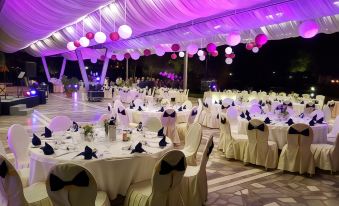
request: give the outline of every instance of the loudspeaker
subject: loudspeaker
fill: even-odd
[[[37,76],[36,63],[34,62],[25,62],[25,69],[26,75],[27,77],[36,78]]]

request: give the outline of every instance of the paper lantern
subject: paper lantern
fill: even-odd
[[[232,54],[229,54],[229,58],[233,58],[231,59],[235,58],[236,55],[234,53],[230,53]]]
[[[131,56],[128,52],[124,54],[124,58],[129,59]]]
[[[100,44],[100,43],[104,43],[106,40],[106,35],[102,32],[97,32],[96,34],[95,32],[94,38],[96,42]]]
[[[81,46],[84,47],[90,46],[89,45],[90,41],[89,40],[87,37],[81,37],[79,41]]]
[[[131,58],[134,60],[138,60],[140,57],[140,56],[139,52],[132,52],[131,54]]]
[[[246,49],[248,50],[252,50],[254,46],[254,43],[252,42],[246,44]]]
[[[204,51],[202,50],[198,50],[197,54],[198,54],[199,57],[204,55]]]
[[[185,53],[181,51],[180,53],[179,51],[179,57],[184,57],[185,55]]]
[[[94,34],[92,32],[88,32],[87,34],[86,32],[86,38],[90,40],[94,38]]]
[[[176,52],[179,51],[180,47],[180,45],[178,44],[173,44],[171,47],[172,51]]]
[[[171,55],[171,59],[175,60],[177,57],[178,56],[174,53],[172,54]]]
[[[118,28],[118,32],[119,36],[123,39],[127,39],[130,38],[132,34],[132,30],[130,26],[126,25],[122,25]]]
[[[119,40],[120,37],[118,32],[111,32],[109,36],[112,41],[116,41]]]
[[[267,43],[268,39],[266,35],[264,34],[258,34],[255,38],[255,43],[258,45],[263,45]]]
[[[239,32],[231,32],[231,34],[230,32],[226,38],[226,43],[231,46],[235,46],[239,44],[241,40],[241,37]]]
[[[124,55],[122,54],[116,54],[116,58],[119,62],[120,61],[124,60]]]
[[[112,60],[116,60],[116,58],[117,60],[116,55],[112,55],[111,58]]]
[[[145,49],[143,53],[144,53],[145,56],[147,56],[151,55],[151,51],[149,49]]]
[[[206,58],[204,55],[203,56],[199,56],[199,60],[202,61],[204,61]]]
[[[258,47],[253,47],[252,50],[253,53],[258,53],[259,49]]]
[[[210,54],[214,57],[218,56],[218,51],[217,50],[213,52]]]
[[[318,32],[319,31],[319,27],[317,23],[315,21],[311,20],[307,21],[305,21],[299,25],[298,32],[299,30],[299,35],[303,37],[304,38],[311,38],[315,36]]]
[[[227,54],[231,54],[232,52],[232,48],[231,47],[227,47],[225,50],[226,55]]]
[[[216,45],[214,43],[210,43],[208,44],[207,44],[206,48],[209,53],[211,53],[215,51],[216,49]]]
[[[73,42],[68,42],[67,45],[67,49],[71,51],[75,50],[77,48],[75,47]]]
[[[194,54],[188,54],[189,59],[190,58],[193,58],[194,56]]]
[[[92,61],[90,62],[94,64],[97,63],[97,58],[93,57],[92,57],[90,61]]]
[[[188,54],[192,54],[192,55],[196,54],[198,50],[198,46],[195,44],[191,44],[187,46],[187,50]]]
[[[164,49],[162,47],[158,46],[155,50],[155,53],[159,56],[163,56],[165,53]]]
[[[75,47],[80,47],[81,46],[79,41],[77,40],[76,39],[73,43]]]
[[[226,58],[226,61],[225,59],[226,64],[232,64],[233,60],[232,58]]]

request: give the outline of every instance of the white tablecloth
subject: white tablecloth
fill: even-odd
[[[67,154],[67,150],[61,149],[66,147],[65,145],[55,150],[55,154],[51,155],[44,155],[41,149],[37,148],[30,148],[30,184],[41,181],[46,181],[50,169],[57,164],[64,163],[73,163],[81,165],[90,170],[96,180],[99,190],[107,192],[110,199],[115,199],[119,193],[121,195],[126,195],[128,188],[133,183],[150,179],[155,165],[162,155],[173,148],[170,138],[165,139],[169,144],[163,149],[159,148],[158,143],[161,138],[156,137],[155,133],[147,136],[153,136],[153,138],[146,138],[136,133],[132,136],[132,140],[124,143],[119,135],[117,141],[108,143],[109,142],[83,142],[76,144],[69,142],[70,145],[77,145],[77,151],[71,150],[71,152]],[[84,160],[82,156],[74,158],[78,153],[83,151],[86,145],[97,150],[98,159]],[[143,145],[143,147],[149,154],[142,153],[142,154],[137,153],[131,154],[131,150],[126,150],[133,142],[146,141],[152,146]],[[57,147],[53,144],[53,140],[47,140],[54,148]],[[76,136],[77,133],[71,136]]]
[[[269,129],[269,140],[277,143],[279,149],[282,149],[283,147],[287,142],[287,134],[289,127],[285,122],[276,122],[278,123],[271,124],[267,124],[267,125]],[[327,143],[328,124],[316,124],[315,126],[311,126],[312,129],[314,134],[313,141],[313,143],[322,144]],[[241,134],[247,134],[247,130],[248,122],[246,119],[240,118],[239,117],[238,133]]]

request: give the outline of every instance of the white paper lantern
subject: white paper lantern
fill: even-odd
[[[100,43],[104,43],[106,40],[106,35],[102,32],[99,32],[95,33],[95,34],[94,38],[96,42],[100,44]]]
[[[121,25],[118,29],[119,36],[123,39],[127,39],[131,37],[132,33],[132,30],[130,26],[126,25]]]
[[[67,45],[67,49],[71,51],[75,50],[77,48],[75,47],[73,42],[68,42]]]
[[[134,60],[138,60],[140,58],[140,54],[137,52],[132,52],[131,54],[131,58]]]
[[[203,56],[199,56],[199,60],[202,61],[204,61],[206,58],[204,55]]]
[[[124,59],[124,55],[122,54],[116,54],[116,59],[119,61],[123,61]]]
[[[258,47],[253,47],[252,50],[253,53],[258,53],[259,49]]]
[[[198,54],[199,57],[204,55],[204,51],[202,50],[198,50],[197,54]]]
[[[85,37],[81,37],[79,41],[81,46],[84,47],[85,47],[89,46],[90,41],[88,41],[90,40]]]
[[[156,55],[159,56],[163,56],[165,53],[164,49],[161,47],[157,47],[155,50]]]
[[[232,52],[232,48],[231,47],[227,47],[225,50],[226,55],[227,54],[231,54]]]
[[[93,57],[91,59],[91,63],[95,64],[96,62],[97,64],[97,58]]]
[[[185,53],[181,51],[180,53],[179,51],[179,57],[184,57],[185,55]]]
[[[193,55],[197,53],[198,49],[198,46],[195,44],[191,44],[187,46],[187,50],[188,54],[189,54]]]
[[[241,37],[239,32],[231,32],[231,34],[230,32],[226,38],[226,43],[231,46],[235,46],[239,44],[241,40]]]
[[[233,60],[232,58],[226,58],[226,61],[225,59],[226,64],[232,64]]]

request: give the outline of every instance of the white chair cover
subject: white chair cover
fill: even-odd
[[[190,127],[187,134],[185,141],[185,145],[182,151],[185,155],[186,159],[188,165],[192,165],[193,166],[197,165],[196,160],[196,155],[200,145],[202,137],[202,129],[200,124],[198,123],[193,123]]]
[[[54,206],[71,206],[75,205],[88,206],[109,206],[110,204],[109,200],[106,193],[104,192],[97,191],[97,185],[95,180],[92,174],[88,170],[81,166],[73,164],[68,163],[66,164],[61,164],[57,165],[51,169],[46,182],[47,192]],[[82,173],[84,173],[84,180],[77,180],[82,183],[88,180],[88,186],[77,186],[72,183],[73,180]],[[67,182],[68,184],[61,188],[52,189],[54,184],[56,184],[56,177],[60,181]]]
[[[161,122],[163,127],[164,127],[166,136],[167,136],[171,139],[173,143],[178,144],[180,144],[180,139],[178,135],[178,133],[176,129],[176,120],[177,116],[175,110],[173,109],[166,109],[163,114],[161,118]],[[173,116],[174,113],[174,117],[170,117]],[[166,116],[167,114],[167,118]]]
[[[156,117],[151,117],[147,118],[147,119],[144,126],[149,130],[155,132],[159,131],[161,129],[162,125],[160,120]]]
[[[124,106],[121,105],[117,107],[117,113],[118,121],[122,126],[124,128],[128,128],[129,126],[129,121],[130,123],[129,118],[127,112],[128,111],[126,111]]]
[[[247,131],[248,141],[248,145],[244,155],[244,162],[253,164],[263,166],[267,169],[268,168],[276,168],[278,161],[278,148],[276,143],[272,141],[268,141],[269,130],[266,124],[262,121],[255,119],[249,120]],[[259,130],[264,128],[264,131]]]
[[[62,131],[66,131],[67,130],[71,127],[73,122],[69,117],[65,116],[57,116],[53,118],[52,119],[48,126],[49,129],[54,132]]]
[[[4,156],[0,155],[0,164],[5,164],[8,170],[7,171],[4,178],[0,177],[0,206],[21,206],[25,205],[32,206],[53,206],[47,194],[46,188],[44,183],[36,183],[24,189],[23,187],[18,173],[13,166]]]
[[[186,162],[184,154],[180,151],[176,150],[172,150],[165,154],[157,163],[154,169],[152,179],[147,181],[137,183],[130,186],[125,199],[124,206],[184,206],[184,204],[181,193],[181,189],[180,185],[182,181],[186,168]],[[165,165],[169,165],[173,167],[174,165],[180,166],[180,170],[171,170],[165,172],[162,167]]]
[[[26,131],[23,126],[18,124],[13,124],[8,130],[8,144],[10,149],[13,153],[15,157],[15,166],[17,169],[28,168],[29,166],[29,158],[28,149],[30,141],[30,140]]]
[[[182,106],[186,106],[186,109],[191,109],[192,107],[192,102],[190,100],[186,100],[182,105]]]
[[[179,137],[181,141],[185,141],[187,133],[189,129],[190,125],[194,123],[198,115],[198,107],[196,106],[194,106],[191,111],[190,115],[189,115],[187,123],[180,123],[176,125]]]
[[[319,120],[320,118],[324,118],[324,112],[322,110],[318,109],[314,110],[310,115],[310,117],[314,117],[316,114],[317,116],[316,120]]]
[[[327,135],[327,140],[330,142],[334,142],[334,141],[336,137],[338,133],[339,135],[339,117],[338,115],[335,119],[333,126],[331,130]]]
[[[238,115],[239,117],[238,111],[236,107],[237,106],[232,106],[228,108],[226,114],[227,119],[229,122],[231,127],[231,131],[238,131]]]
[[[328,105],[324,105],[323,108],[324,118],[326,122],[330,122],[332,118],[331,111]]]
[[[302,174],[306,172],[311,175],[315,173],[314,162],[313,155],[310,149],[310,147],[313,141],[313,129],[308,125],[299,123],[291,126],[288,131],[287,138],[287,144],[283,148],[279,158],[278,169],[285,170],[292,172],[298,172]],[[303,134],[292,134],[293,130],[299,133],[305,131],[305,135]],[[308,129],[308,135],[306,134]]]
[[[200,117],[203,107],[203,105],[201,99],[198,99],[198,113],[196,117],[194,122],[199,122]]]
[[[203,106],[204,104],[203,109],[199,117],[199,123],[204,126],[211,128],[219,128],[219,121],[217,117],[219,113],[218,108],[219,105],[215,106],[212,101],[212,98],[208,97],[204,100]]]
[[[187,166],[181,186],[181,190],[184,201],[186,206],[200,205],[204,205],[207,200],[208,190],[207,182],[206,167],[209,157],[213,149],[214,145],[213,140],[213,136],[211,136],[208,140],[204,149],[200,163],[198,166]]]

